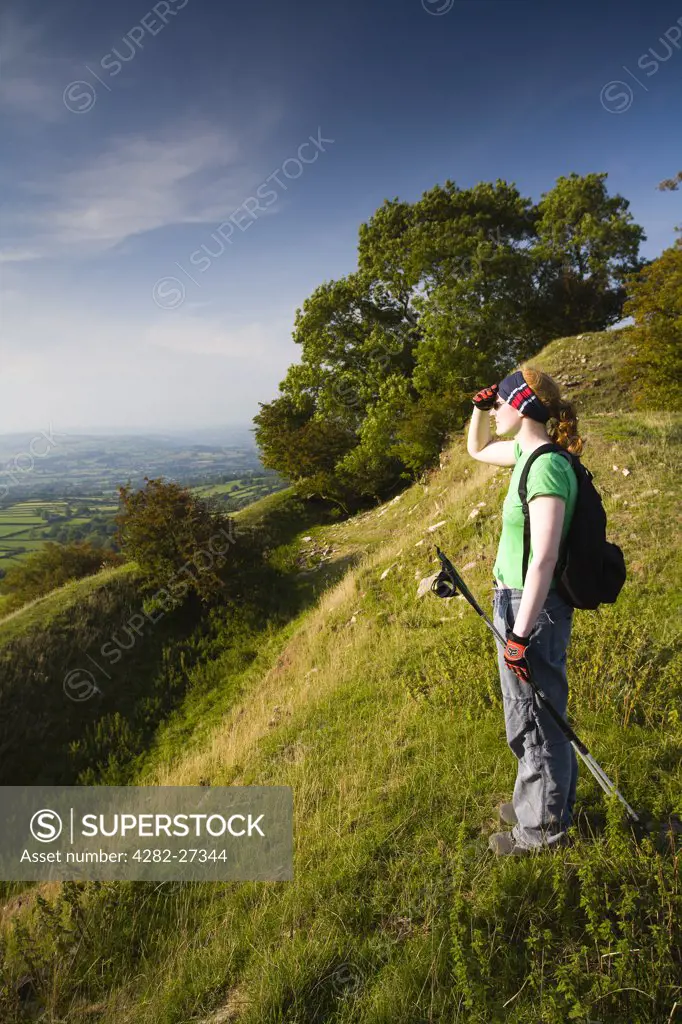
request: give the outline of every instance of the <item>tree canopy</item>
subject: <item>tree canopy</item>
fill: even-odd
[[[388,199],[359,230],[357,269],[344,278],[319,285],[296,312],[293,339],[301,348],[301,362],[290,366],[274,401],[260,404],[255,433],[263,464],[290,479],[302,496],[320,495],[349,503],[365,496],[383,497],[402,480],[413,479],[436,460],[448,433],[461,428],[470,411],[470,397],[479,387],[504,375],[555,337],[604,329],[622,317],[626,278],[646,265],[637,255],[644,230],[633,222],[626,198],[607,194],[606,173],[570,174],[534,203],[506,181],[486,182],[462,189],[449,179],[412,203]]]

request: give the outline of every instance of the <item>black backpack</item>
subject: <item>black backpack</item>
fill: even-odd
[[[535,449],[529,457],[521,475],[519,492],[524,514],[524,546],[522,579],[525,584],[530,550],[530,522],[526,489],[528,474],[533,461],[545,452],[556,451],[569,458],[577,477],[578,489],[575,508],[568,534],[562,543],[554,575],[557,591],[566,602],[578,609],[595,609],[602,603],[614,604],[626,579],[625,559],[620,547],[606,540],[606,515],[601,498],[592,482],[592,474],[580,461],[578,456],[573,455],[560,445],[550,442]]]

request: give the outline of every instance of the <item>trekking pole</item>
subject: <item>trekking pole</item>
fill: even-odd
[[[570,741],[600,786],[607,794],[616,796],[624,806],[631,820],[640,826],[649,829],[608,777],[570,726],[556,710],[540,687],[536,684],[531,675],[530,686],[548,712]],[[441,597],[455,596],[458,591],[484,620],[504,648],[506,641],[479,605],[450,561],[436,544],[436,551],[443,567],[443,572],[449,579],[442,579],[442,574],[432,583],[432,591]]]

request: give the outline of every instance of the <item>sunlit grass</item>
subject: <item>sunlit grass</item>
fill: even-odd
[[[390,503],[341,523],[310,525],[286,537],[272,555],[280,568],[296,572],[296,555],[313,545],[334,547],[329,563],[319,569],[320,599],[267,639],[258,658],[245,670],[219,662],[204,719],[193,705],[175,722],[184,743],[180,750],[171,730],[146,759],[142,782],[167,785],[292,785],[294,794],[295,881],[291,883],[93,883],[63,886],[56,912],[31,901],[7,934],[3,1020],[259,1024],[463,1022],[530,1024],[665,1022],[682,998],[682,904],[678,855],[672,842],[635,841],[616,802],[609,802],[581,763],[574,847],[538,857],[496,860],[487,850],[487,835],[499,828],[493,808],[512,791],[516,764],[505,740],[494,640],[485,624],[462,599],[416,598],[418,579],[436,572],[434,542],[446,551],[485,610],[492,612],[491,570],[499,537],[501,507],[511,472],[470,460],[462,437],[453,442],[446,466]],[[661,818],[682,810],[679,473],[681,414],[609,412],[583,416],[584,458],[608,511],[608,538],[623,547],[629,577],[616,605],[575,614],[568,664],[571,693],[569,713],[579,736],[633,805]],[[338,583],[323,587],[325,573],[351,554],[356,560]],[[22,976],[34,980],[20,1012],[15,989]],[[271,508],[286,508],[287,496],[271,495]],[[599,336],[598,356],[607,354],[609,339]],[[242,690],[233,700],[237,670]]]

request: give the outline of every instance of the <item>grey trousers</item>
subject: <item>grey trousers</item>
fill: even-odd
[[[518,768],[512,801],[518,821],[512,833],[517,845],[528,848],[551,844],[559,840],[572,822],[578,773],[578,764],[574,748],[535,695],[529,684],[523,683],[504,662],[504,648],[496,641],[508,745],[518,760]],[[527,656],[532,676],[559,714],[566,718],[568,691],[566,659],[572,626],[574,609],[554,590],[550,590],[531,633]],[[493,623],[503,637],[513,628],[523,590],[501,588],[493,581]]]

